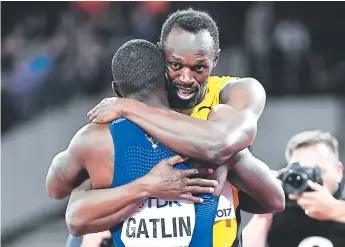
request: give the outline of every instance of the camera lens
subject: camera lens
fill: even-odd
[[[294,173],[287,176],[286,181],[288,184],[294,188],[299,188],[304,184],[304,180],[303,179],[299,174]]]

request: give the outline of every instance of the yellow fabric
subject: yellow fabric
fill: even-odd
[[[203,120],[207,120],[209,114],[212,108],[220,104],[220,94],[221,90],[225,84],[239,78],[233,77],[221,77],[213,76],[208,78],[208,90],[206,95],[204,99],[201,103],[194,107],[190,113],[192,117]],[[225,220],[215,222],[213,229],[213,247],[231,247],[235,240],[237,236],[238,224],[236,218],[235,219]],[[226,182],[225,186],[231,186],[232,188],[233,196],[232,200],[234,204],[234,210],[236,210],[239,204],[238,195],[238,190],[233,186],[230,183]]]
[[[190,116],[200,119],[205,120],[207,120],[210,110],[217,105],[220,104],[220,92],[224,85],[228,83],[228,82],[238,78],[228,77],[230,76],[219,77],[217,76],[213,76],[208,78],[208,90],[202,102],[193,108],[191,114],[190,112]]]

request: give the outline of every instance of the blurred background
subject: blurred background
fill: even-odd
[[[294,134],[305,130],[318,129],[332,132],[339,139],[343,163],[345,159],[345,102],[344,98],[345,92],[345,2],[96,2],[89,2],[1,2],[1,132],[2,136],[1,177],[1,230],[3,246],[14,247],[64,246],[68,231],[64,222],[65,201],[55,201],[48,198],[45,188],[45,177],[53,156],[65,148],[76,131],[87,122],[86,112],[103,98],[111,95],[111,58],[120,45],[131,38],[142,38],[154,42],[158,41],[161,27],[168,14],[179,9],[190,7],[208,11],[217,22],[220,33],[221,56],[220,63],[213,71],[213,75],[251,76],[259,80],[265,87],[268,95],[267,105],[260,121],[258,135],[252,152],[275,169],[285,166],[284,151],[287,140]],[[244,223],[248,222],[250,215],[244,214]]]

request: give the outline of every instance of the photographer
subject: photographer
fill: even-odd
[[[286,151],[286,158],[289,165],[284,169],[277,172],[277,177],[281,180],[286,196],[286,208],[283,212],[272,215],[254,215],[252,219],[245,228],[243,232],[243,247],[264,247],[267,243],[269,247],[345,247],[345,192],[343,174],[343,165],[339,160],[338,142],[330,133],[318,131],[306,131],[298,134],[292,137],[288,143]]]

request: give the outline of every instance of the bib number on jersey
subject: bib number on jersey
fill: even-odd
[[[152,197],[151,197],[142,205],[129,217],[125,220],[122,228],[121,239],[126,247],[163,247],[188,246],[191,240],[195,224],[195,215],[194,204],[175,201],[167,201]]]
[[[232,200],[232,197],[228,198],[223,195],[221,195],[219,199],[218,207],[217,210],[217,214],[215,220],[216,221],[227,220],[236,218],[234,207],[231,198]]]
[[[229,208],[222,209],[218,209],[217,212],[217,217],[220,218],[226,217],[230,217],[232,209],[232,208],[230,205]]]

